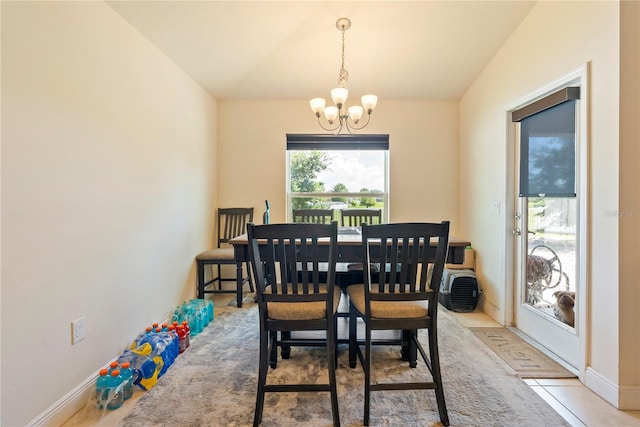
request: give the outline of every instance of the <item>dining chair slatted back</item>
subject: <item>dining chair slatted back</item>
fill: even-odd
[[[370,391],[395,390],[434,389],[441,422],[445,425],[449,424],[440,369],[437,334],[438,295],[448,249],[449,221],[438,223],[404,223],[373,225],[362,224],[362,248],[365,265],[375,266],[364,273],[364,283],[350,286],[346,289],[350,299],[349,318],[349,361],[352,368],[356,366],[356,357],[361,361],[365,374],[365,397],[364,424],[368,426],[370,411]],[[432,377],[416,382],[401,382],[378,384],[371,384],[371,330],[402,330],[401,346],[403,359],[413,368],[417,366],[417,353],[419,352]],[[358,342],[355,327],[358,317],[363,319],[365,327],[365,342]],[[427,330],[428,355],[424,350],[418,338],[419,329]],[[365,346],[364,355],[360,347],[361,343]]]
[[[249,224],[247,228],[249,256],[256,283],[256,298],[259,308],[260,338],[259,375],[254,422],[254,426],[261,423],[266,392],[330,392],[333,424],[340,425],[335,374],[337,339],[336,335],[337,323],[336,314],[341,294],[335,283],[335,268],[337,253],[337,221],[330,224],[314,224],[298,223],[259,225]],[[315,345],[325,345],[329,378],[328,384],[266,384],[269,365],[273,368],[277,368],[277,347],[282,349],[283,359],[290,356],[284,351],[295,345],[300,346]],[[303,340],[291,339],[291,331],[326,331],[326,339],[314,340]],[[320,265],[329,268],[321,273]]]
[[[334,209],[294,209],[292,212],[292,218],[294,223],[308,223],[325,224],[329,224],[333,221],[334,213]]]
[[[246,228],[248,223],[253,221],[253,208],[226,208],[224,209],[219,209],[218,218],[218,248],[227,243],[232,239],[246,232]]]
[[[234,255],[234,249],[228,245],[230,240],[246,232],[247,224],[253,221],[254,208],[219,208],[217,215],[217,239],[216,248],[201,253],[196,256],[197,270],[197,298],[203,298],[208,293],[235,293],[238,307],[242,306],[244,284],[248,282],[251,291],[254,291],[253,284],[250,273],[249,263],[246,264],[246,275],[244,271],[242,262],[236,262]],[[235,265],[236,277],[223,276],[223,265]],[[226,289],[222,287],[225,282],[235,282],[233,289]],[[211,266],[211,278],[207,281],[205,269],[207,265]]]
[[[359,226],[363,223],[366,223],[370,225],[382,223],[382,209],[343,209],[340,211],[341,215],[341,222],[342,226],[348,226],[352,227]]]

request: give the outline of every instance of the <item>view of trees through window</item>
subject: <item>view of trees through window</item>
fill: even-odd
[[[312,150],[288,151],[289,163],[289,203],[290,209],[324,209],[379,208],[384,209],[386,198],[386,150],[332,150],[328,151]]]

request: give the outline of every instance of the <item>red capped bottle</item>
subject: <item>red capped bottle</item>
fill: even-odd
[[[190,338],[191,334],[189,324],[186,320],[182,322],[182,326],[184,327],[185,333],[185,349],[189,347],[190,345]]]

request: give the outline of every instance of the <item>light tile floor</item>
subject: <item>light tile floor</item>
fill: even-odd
[[[578,379],[525,379],[527,384],[574,427],[593,427],[616,426],[625,427],[640,426],[640,411],[620,411],[584,386]],[[91,408],[85,408],[78,412],[62,426],[68,427],[111,426],[116,425],[133,407],[138,398],[145,393],[137,390],[133,397],[126,402],[122,407],[115,411],[108,411],[104,414]],[[476,311],[471,313],[461,313],[449,312],[464,325],[468,327],[485,327],[500,326],[494,320],[484,313]],[[213,294],[214,306],[216,316],[222,312],[235,295],[227,294]],[[546,426],[542,420],[540,426]]]
[[[640,426],[640,411],[620,411],[583,385],[578,379],[525,379],[524,381],[555,410],[574,427],[635,426]],[[471,313],[461,313],[449,312],[466,327],[495,327],[500,325],[483,312],[476,311]]]

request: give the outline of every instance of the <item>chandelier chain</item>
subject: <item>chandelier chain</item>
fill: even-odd
[[[337,83],[338,83],[339,87],[344,87],[348,81],[349,75],[348,71],[344,68],[345,56],[345,32],[346,30],[345,25],[342,25],[341,31],[342,33],[342,45],[341,64],[341,68],[339,72]]]

